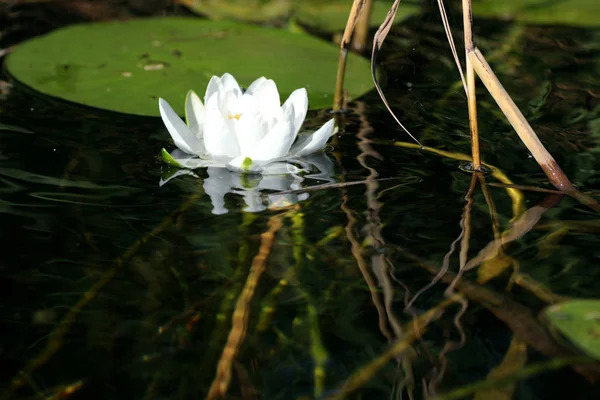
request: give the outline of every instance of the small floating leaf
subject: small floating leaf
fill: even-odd
[[[552,327],[571,341],[576,346],[589,355],[600,361],[600,300],[574,300],[565,302],[549,307],[544,311],[544,315]]]
[[[185,96],[190,89],[203,93],[211,76],[230,72],[244,87],[260,76],[269,77],[277,83],[282,101],[297,88],[306,87],[311,109],[331,107],[339,54],[339,50],[333,45],[310,36],[272,28],[263,28],[225,21],[218,22],[188,18],[168,17],[70,26],[23,43],[7,57],[6,66],[12,76],[23,83],[45,94],[90,106],[130,114],[158,116],[158,98],[163,96],[182,116]],[[360,96],[372,88],[368,60],[358,56],[351,56],[346,73],[346,85],[350,98]]]

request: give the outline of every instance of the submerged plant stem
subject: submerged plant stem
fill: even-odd
[[[402,330],[407,333],[401,338],[400,338],[386,351],[373,360],[354,372],[340,389],[334,394],[328,397],[327,400],[340,400],[348,397],[349,395],[363,386],[384,366],[390,361],[410,348],[411,343],[422,335],[425,331],[429,323],[438,318],[445,309],[454,303],[459,295],[455,295],[450,298],[443,301],[436,306],[428,310],[412,321]]]
[[[252,265],[246,283],[239,297],[234,311],[232,317],[232,326],[225,346],[218,364],[215,378],[212,383],[207,398],[210,399],[225,398],[231,380],[232,368],[245,337],[246,333],[252,299],[260,278],[266,267],[266,262],[275,239],[275,234],[281,229],[284,214],[278,214],[270,218],[268,224],[268,230],[261,234],[261,244],[257,255],[253,258]]]
[[[444,395],[436,396],[431,400],[447,400],[467,398],[472,394],[480,390],[485,389],[498,387],[513,383],[517,381],[523,380],[547,371],[563,368],[569,366],[588,364],[594,363],[594,360],[587,357],[580,356],[578,357],[569,357],[553,359],[548,361],[532,364],[510,374],[498,377],[489,377],[485,380],[456,389]]]
[[[112,281],[118,270],[130,260],[131,260],[140,248],[154,238],[159,237],[161,233],[175,221],[179,216],[197,203],[201,196],[195,195],[190,197],[187,201],[176,210],[163,219],[159,224],[132,244],[123,254],[115,259],[111,267],[107,269],[104,273],[65,315],[57,325],[57,328],[50,334],[50,338],[47,343],[38,356],[28,362],[16,377],[13,378],[8,389],[2,395],[0,399],[9,399],[19,389],[26,383],[26,377],[33,373],[45,364],[59,351],[62,346],[63,340],[73,326],[79,314],[96,296],[105,285]]]

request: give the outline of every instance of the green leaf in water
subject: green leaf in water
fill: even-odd
[[[192,11],[213,19],[227,19],[252,22],[265,22],[270,21],[284,17],[289,13],[292,5],[292,0],[188,0],[179,0],[180,3],[185,5]]]
[[[571,341],[575,345],[587,354],[600,361],[600,300],[573,300],[554,305],[549,307],[544,311],[544,315],[552,327]]]
[[[311,109],[331,107],[339,54],[337,47],[313,37],[270,28],[263,28],[224,21],[218,22],[186,18],[168,17],[70,26],[21,44],[6,60],[7,70],[19,81],[45,94],[90,106],[129,114],[158,116],[158,98],[163,97],[182,115],[185,95],[191,89],[203,94],[211,76],[230,72],[244,87],[260,76],[271,77],[277,84],[283,102],[296,88],[306,87]],[[360,96],[372,88],[368,59],[351,55],[346,72],[346,85],[350,98]]]
[[[337,31],[342,31],[345,27],[351,8],[353,0],[247,0],[179,0],[194,12],[207,16],[213,19],[228,19],[252,22],[264,22],[287,18],[292,16],[304,25],[330,32]],[[370,21],[371,26],[379,26],[384,20],[388,11],[393,4],[393,0],[374,0]],[[401,2],[395,21],[400,21],[418,13],[420,8],[419,4],[415,2],[411,3]]]
[[[298,1],[294,9],[294,14],[298,20],[303,24],[326,31],[341,31],[345,28],[353,0],[335,0],[331,1],[313,0]],[[377,27],[384,21],[387,14],[394,1],[384,0],[374,0],[372,11],[370,18],[370,26]],[[411,16],[418,14],[420,10],[419,4],[414,2],[410,3],[403,1],[399,7],[395,19],[395,24]]]
[[[538,0],[475,0],[473,3],[473,12],[474,16],[509,18],[518,21],[531,24],[560,24],[580,26],[600,26],[600,1],[596,0],[566,0],[560,1]],[[478,25],[476,19],[474,24]]]

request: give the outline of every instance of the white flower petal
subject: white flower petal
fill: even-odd
[[[267,79],[254,89],[251,95],[256,98],[258,108],[261,114],[266,121],[273,121],[273,125],[284,116],[281,107],[280,99],[276,84],[273,80]]]
[[[293,105],[294,109],[294,131],[296,135],[299,131],[305,119],[307,113],[308,107],[308,99],[307,92],[305,88],[301,88],[296,90],[291,94],[283,105],[282,110],[285,115],[287,108]]]
[[[240,154],[237,141],[235,134],[229,127],[219,106],[221,93],[216,93],[209,98],[205,108],[204,137],[204,143],[206,150],[212,158],[227,157],[232,158],[236,157]]]
[[[251,102],[245,106],[240,118],[231,120],[233,121],[241,155],[252,154],[256,147],[264,137],[266,133],[266,130],[259,113],[255,106]]]
[[[234,92],[230,91],[226,92],[219,92],[219,108],[221,113],[228,128],[232,134],[236,135],[237,129],[239,125],[239,120],[242,115],[242,96],[238,97]]]
[[[325,146],[328,140],[335,132],[334,120],[331,119],[315,132],[306,138],[301,140],[292,147],[289,154],[294,157],[300,157],[322,150]]]
[[[233,159],[228,163],[226,167],[231,171],[242,173],[261,173],[263,169],[264,162],[256,162],[248,157],[242,155],[237,157]]]
[[[272,175],[291,174],[296,176],[302,172],[306,172],[302,169],[301,169],[294,165],[287,162],[273,162],[266,165],[264,165],[261,173],[263,176]]]
[[[190,155],[178,149],[176,149],[170,153],[171,157],[183,167],[189,169],[193,169],[212,166],[217,167],[224,167],[226,163],[221,160],[199,158],[196,156]]]
[[[234,77],[230,74],[228,73],[224,73],[221,78],[222,90],[225,92],[229,92],[229,91],[233,92],[238,96],[242,94],[241,89],[238,83]]]
[[[203,149],[202,143],[198,139],[191,131],[187,125],[177,115],[168,103],[164,99],[160,98],[159,101],[159,109],[162,120],[174,141],[176,146],[183,151],[189,154],[201,154]]]
[[[217,93],[222,90],[221,78],[220,78],[216,76],[212,76],[208,83],[207,88],[205,94],[204,101],[205,105],[211,97],[216,93]]]
[[[264,82],[268,79],[263,76],[253,81],[247,89],[245,93],[250,94],[254,94],[254,93],[258,87],[264,83]]]
[[[270,130],[255,148],[253,152],[247,155],[254,161],[266,161],[279,159],[287,155],[291,146],[295,139],[294,128],[291,116],[294,113],[293,106],[288,108],[285,116],[276,124],[274,128]]]
[[[201,142],[203,138],[204,106],[198,95],[194,91],[190,90],[186,97],[185,107],[185,111],[186,121],[188,126],[191,131],[197,138]]]
[[[190,175],[196,178],[198,178],[198,177],[195,173],[190,170],[186,169],[180,169],[171,175],[166,179],[161,178],[159,182],[159,187],[161,187],[171,180],[179,176],[184,175]]]
[[[302,175],[306,179],[308,178],[318,180],[324,180],[328,182],[336,182],[335,178],[332,177],[335,175],[334,168],[334,164],[325,152],[317,152],[298,158],[294,158],[288,159],[289,162],[298,163],[306,172],[310,171],[310,173]]]

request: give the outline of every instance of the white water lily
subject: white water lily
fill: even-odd
[[[258,78],[244,92],[232,75],[226,73],[221,77],[213,76],[209,82],[203,102],[195,92],[190,91],[187,96],[185,105],[186,123],[180,119],[164,98],[159,99],[159,109],[163,121],[178,148],[169,155],[163,149],[163,156],[171,163],[179,167],[193,169],[200,167],[226,167],[231,170],[242,172],[274,174],[291,172],[295,169],[284,160],[300,157],[323,150],[329,138],[335,133],[334,120],[330,120],[314,133],[305,135],[298,135],[308,109],[308,99],[306,90],[302,88],[295,90],[282,106],[275,82],[264,77]]]

